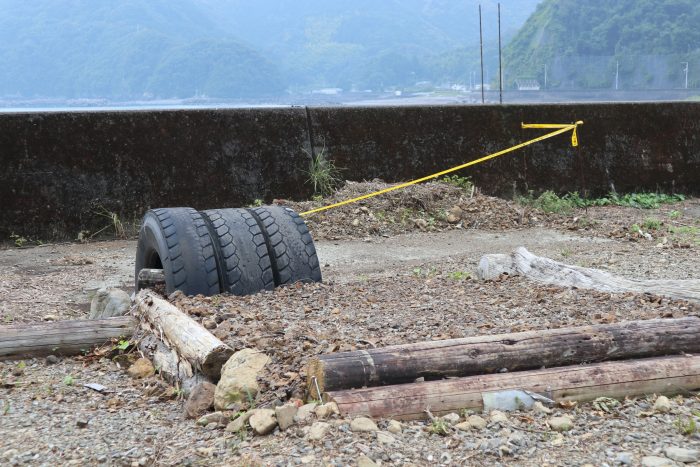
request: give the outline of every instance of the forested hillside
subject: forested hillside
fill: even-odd
[[[550,84],[554,87],[614,87],[616,76],[620,87],[678,87],[684,85],[684,70],[686,61],[693,67],[700,57],[700,3],[695,0],[590,0],[583,2],[575,0],[544,0],[506,49],[505,55],[510,83],[518,77],[534,77],[544,80],[544,64],[549,64]]]
[[[478,68],[478,1],[472,0],[299,0],[75,0],[0,0],[0,98],[105,98],[118,100],[204,96],[234,98],[278,96],[288,91],[306,91],[321,87],[341,87],[345,89],[377,89],[411,85],[423,79],[438,83],[469,80],[468,73]],[[539,0],[502,0],[504,35],[511,38],[528,17]],[[495,73],[496,0],[483,0],[488,62]]]

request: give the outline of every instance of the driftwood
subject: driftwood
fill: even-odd
[[[369,416],[379,418],[416,419],[424,418],[426,409],[438,415],[465,409],[483,410],[484,398],[493,399],[502,391],[521,390],[544,396],[557,402],[570,401],[589,401],[600,397],[623,398],[627,396],[655,394],[675,394],[687,392],[700,388],[700,357],[680,356],[604,363],[520,372],[477,376],[437,381],[332,392],[325,393],[324,400],[336,402],[343,417]]]
[[[184,360],[192,367],[193,373],[200,372],[215,381],[219,379],[222,366],[233,353],[232,349],[217,338],[206,329],[181,311],[176,307],[148,290],[142,290],[137,294],[136,301],[138,308],[138,314],[145,326],[170,349],[175,351],[180,360]]]
[[[307,389],[315,398],[318,392],[386,385],[412,382],[422,376],[425,380],[493,373],[503,368],[513,371],[605,361],[700,352],[700,318],[689,317],[678,319],[661,319],[495,335],[408,344],[375,349],[328,354],[311,359],[307,371]]]
[[[521,275],[533,280],[544,283],[567,287],[574,287],[614,293],[634,292],[655,294],[675,298],[700,302],[700,279],[675,280],[629,279],[616,276],[600,270],[568,265],[546,258],[536,256],[523,247],[519,247],[511,255],[497,254],[484,255],[478,264],[477,274],[479,278],[487,280],[496,278],[502,274],[515,275]]]
[[[137,279],[137,291],[144,289],[153,289],[159,286],[165,286],[165,277],[164,273],[162,269],[152,269],[144,268],[139,271]]]
[[[0,326],[0,360],[9,360],[50,355],[75,355],[87,352],[98,346],[106,344],[118,339],[131,337],[138,323],[132,316],[119,317],[91,320],[58,321],[35,324]]]

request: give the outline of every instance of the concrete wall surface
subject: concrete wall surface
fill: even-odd
[[[125,221],[138,220],[147,208],[184,205],[200,209],[243,206],[257,199],[304,198],[313,194],[306,180],[311,146],[329,156],[350,180],[381,178],[388,181],[406,181],[471,160],[543,134],[546,130],[521,130],[520,123],[564,123],[585,120],[579,131],[580,147],[572,148],[566,134],[458,173],[470,177],[486,193],[510,197],[516,192],[553,190],[561,193],[573,191],[595,195],[609,192],[652,191],[700,193],[700,103],[655,103],[651,104],[601,104],[384,107],[342,107],[152,111],[70,112],[0,114],[0,239],[7,240],[12,233],[38,239],[75,239],[80,230],[94,231],[106,225],[103,211],[115,212]]]

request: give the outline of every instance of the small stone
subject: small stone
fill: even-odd
[[[356,227],[360,225],[360,220],[357,218],[356,218],[351,222],[352,226]]]
[[[198,384],[192,389],[188,398],[185,404],[185,417],[191,419],[197,418],[210,409],[213,405],[216,386],[209,382],[203,382]]]
[[[533,404],[532,409],[535,413],[544,414],[551,414],[553,410],[547,407],[541,402],[537,401]]]
[[[700,461],[700,450],[690,449],[683,448],[674,446],[669,446],[664,451],[666,456],[669,458],[679,462],[686,463],[694,463]]]
[[[449,413],[449,414],[442,416],[441,419],[448,423],[448,424],[453,425],[459,422],[461,417],[456,413]]]
[[[298,407],[292,403],[288,403],[275,408],[275,414],[277,421],[278,425],[282,431],[286,430],[294,424],[294,420],[296,415],[298,411]]]
[[[375,432],[379,430],[375,422],[369,418],[365,417],[359,417],[352,420],[350,426],[351,431],[356,432]]]
[[[390,420],[387,427],[387,431],[393,434],[398,434],[402,432],[403,428],[402,424],[398,421],[394,420]]]
[[[503,425],[507,424],[508,420],[508,418],[506,414],[502,412],[497,410],[492,410],[489,415],[491,422],[496,423]]]
[[[316,459],[314,454],[309,454],[311,455],[304,456],[299,459],[302,464],[309,464],[313,462]]]
[[[641,465],[644,467],[670,467],[675,465],[675,463],[669,459],[661,457],[655,456],[646,456],[641,459]]]
[[[363,454],[358,457],[356,461],[358,467],[378,467],[378,463],[377,465],[372,459],[367,456]]]
[[[210,317],[209,317],[202,319],[202,324],[206,329],[211,330],[216,329],[218,325],[217,326],[216,320]]]
[[[18,454],[18,450],[16,449],[8,449],[10,450],[6,450],[2,455],[2,458],[9,460],[16,456]]]
[[[146,378],[153,375],[156,372],[150,360],[142,357],[137,360],[129,367],[127,371],[129,375],[133,378],[137,379]]]
[[[470,426],[472,428],[478,430],[482,430],[487,427],[487,422],[481,417],[477,415],[472,415],[468,417],[467,422]]]
[[[572,419],[568,416],[564,415],[564,416],[551,417],[548,423],[551,429],[558,432],[563,432],[571,430],[573,427],[573,423]]]
[[[273,431],[277,424],[275,416],[275,411],[271,409],[257,409],[248,421],[249,424],[255,433],[259,435],[265,435]]]
[[[419,218],[414,221],[415,224],[419,229],[423,230],[427,229],[428,225],[428,223],[426,220],[422,219]]]
[[[131,306],[131,299],[128,293],[120,289],[112,288],[100,288],[96,293],[91,302],[89,319],[99,319],[115,317],[126,315],[129,311]]]
[[[315,403],[311,403],[303,405],[299,408],[295,416],[295,421],[299,423],[305,423],[309,422],[312,418],[317,404]]]
[[[256,410],[252,410],[242,414],[228,424],[225,429],[226,432],[230,432],[237,433],[244,429],[249,419],[253,414]]]
[[[318,405],[315,409],[316,416],[320,419],[324,419],[329,417],[334,414],[339,414],[339,410],[337,405],[335,402],[332,402],[321,405]]]
[[[13,376],[18,377],[23,375],[24,371],[23,366],[16,366],[12,368],[11,373]]]
[[[308,434],[308,439],[312,441],[319,441],[323,439],[331,428],[330,424],[323,422],[315,422],[310,426]]]
[[[671,409],[671,403],[669,399],[665,396],[659,396],[656,400],[653,407],[653,411],[660,413],[668,413]]]
[[[207,414],[201,417],[197,420],[196,424],[202,426],[206,426],[212,423],[219,425],[227,425],[230,421],[230,417],[221,412],[212,412],[214,413]]]
[[[54,355],[48,355],[46,358],[46,364],[51,365],[56,364],[60,361],[58,357]]]
[[[460,431],[469,431],[473,428],[472,427],[467,420],[458,424],[454,425],[454,428]]]
[[[390,445],[395,444],[396,440],[392,435],[387,432],[379,431],[377,431],[376,434],[377,441],[381,444],[386,445]]]
[[[618,454],[616,458],[616,462],[623,465],[631,465],[633,462],[633,458],[631,453],[627,452],[622,452]]]
[[[457,224],[461,219],[461,218],[456,216],[450,212],[450,213],[447,214],[446,219],[448,223],[453,224]]]
[[[88,426],[89,422],[87,419],[79,419],[76,421],[76,425],[80,428],[85,428]]]
[[[214,405],[216,410],[226,410],[229,405],[235,403],[245,402],[251,398],[255,398],[259,391],[259,386],[257,380],[258,375],[270,361],[270,357],[262,352],[255,349],[244,349],[234,353],[223,366],[221,372],[221,377],[217,385],[215,392]]]

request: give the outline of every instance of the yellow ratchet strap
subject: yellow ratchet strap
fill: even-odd
[[[569,124],[528,124],[522,123],[522,129],[556,129],[552,132],[531,140],[521,143],[506,149],[460,165],[414,180],[389,187],[378,191],[300,213],[300,216],[305,216],[336,208],[404,188],[433,179],[472,166],[482,163],[544,140],[549,139],[572,130],[572,138],[571,142],[574,147],[578,146],[577,127],[584,124],[582,120],[575,123]]]

